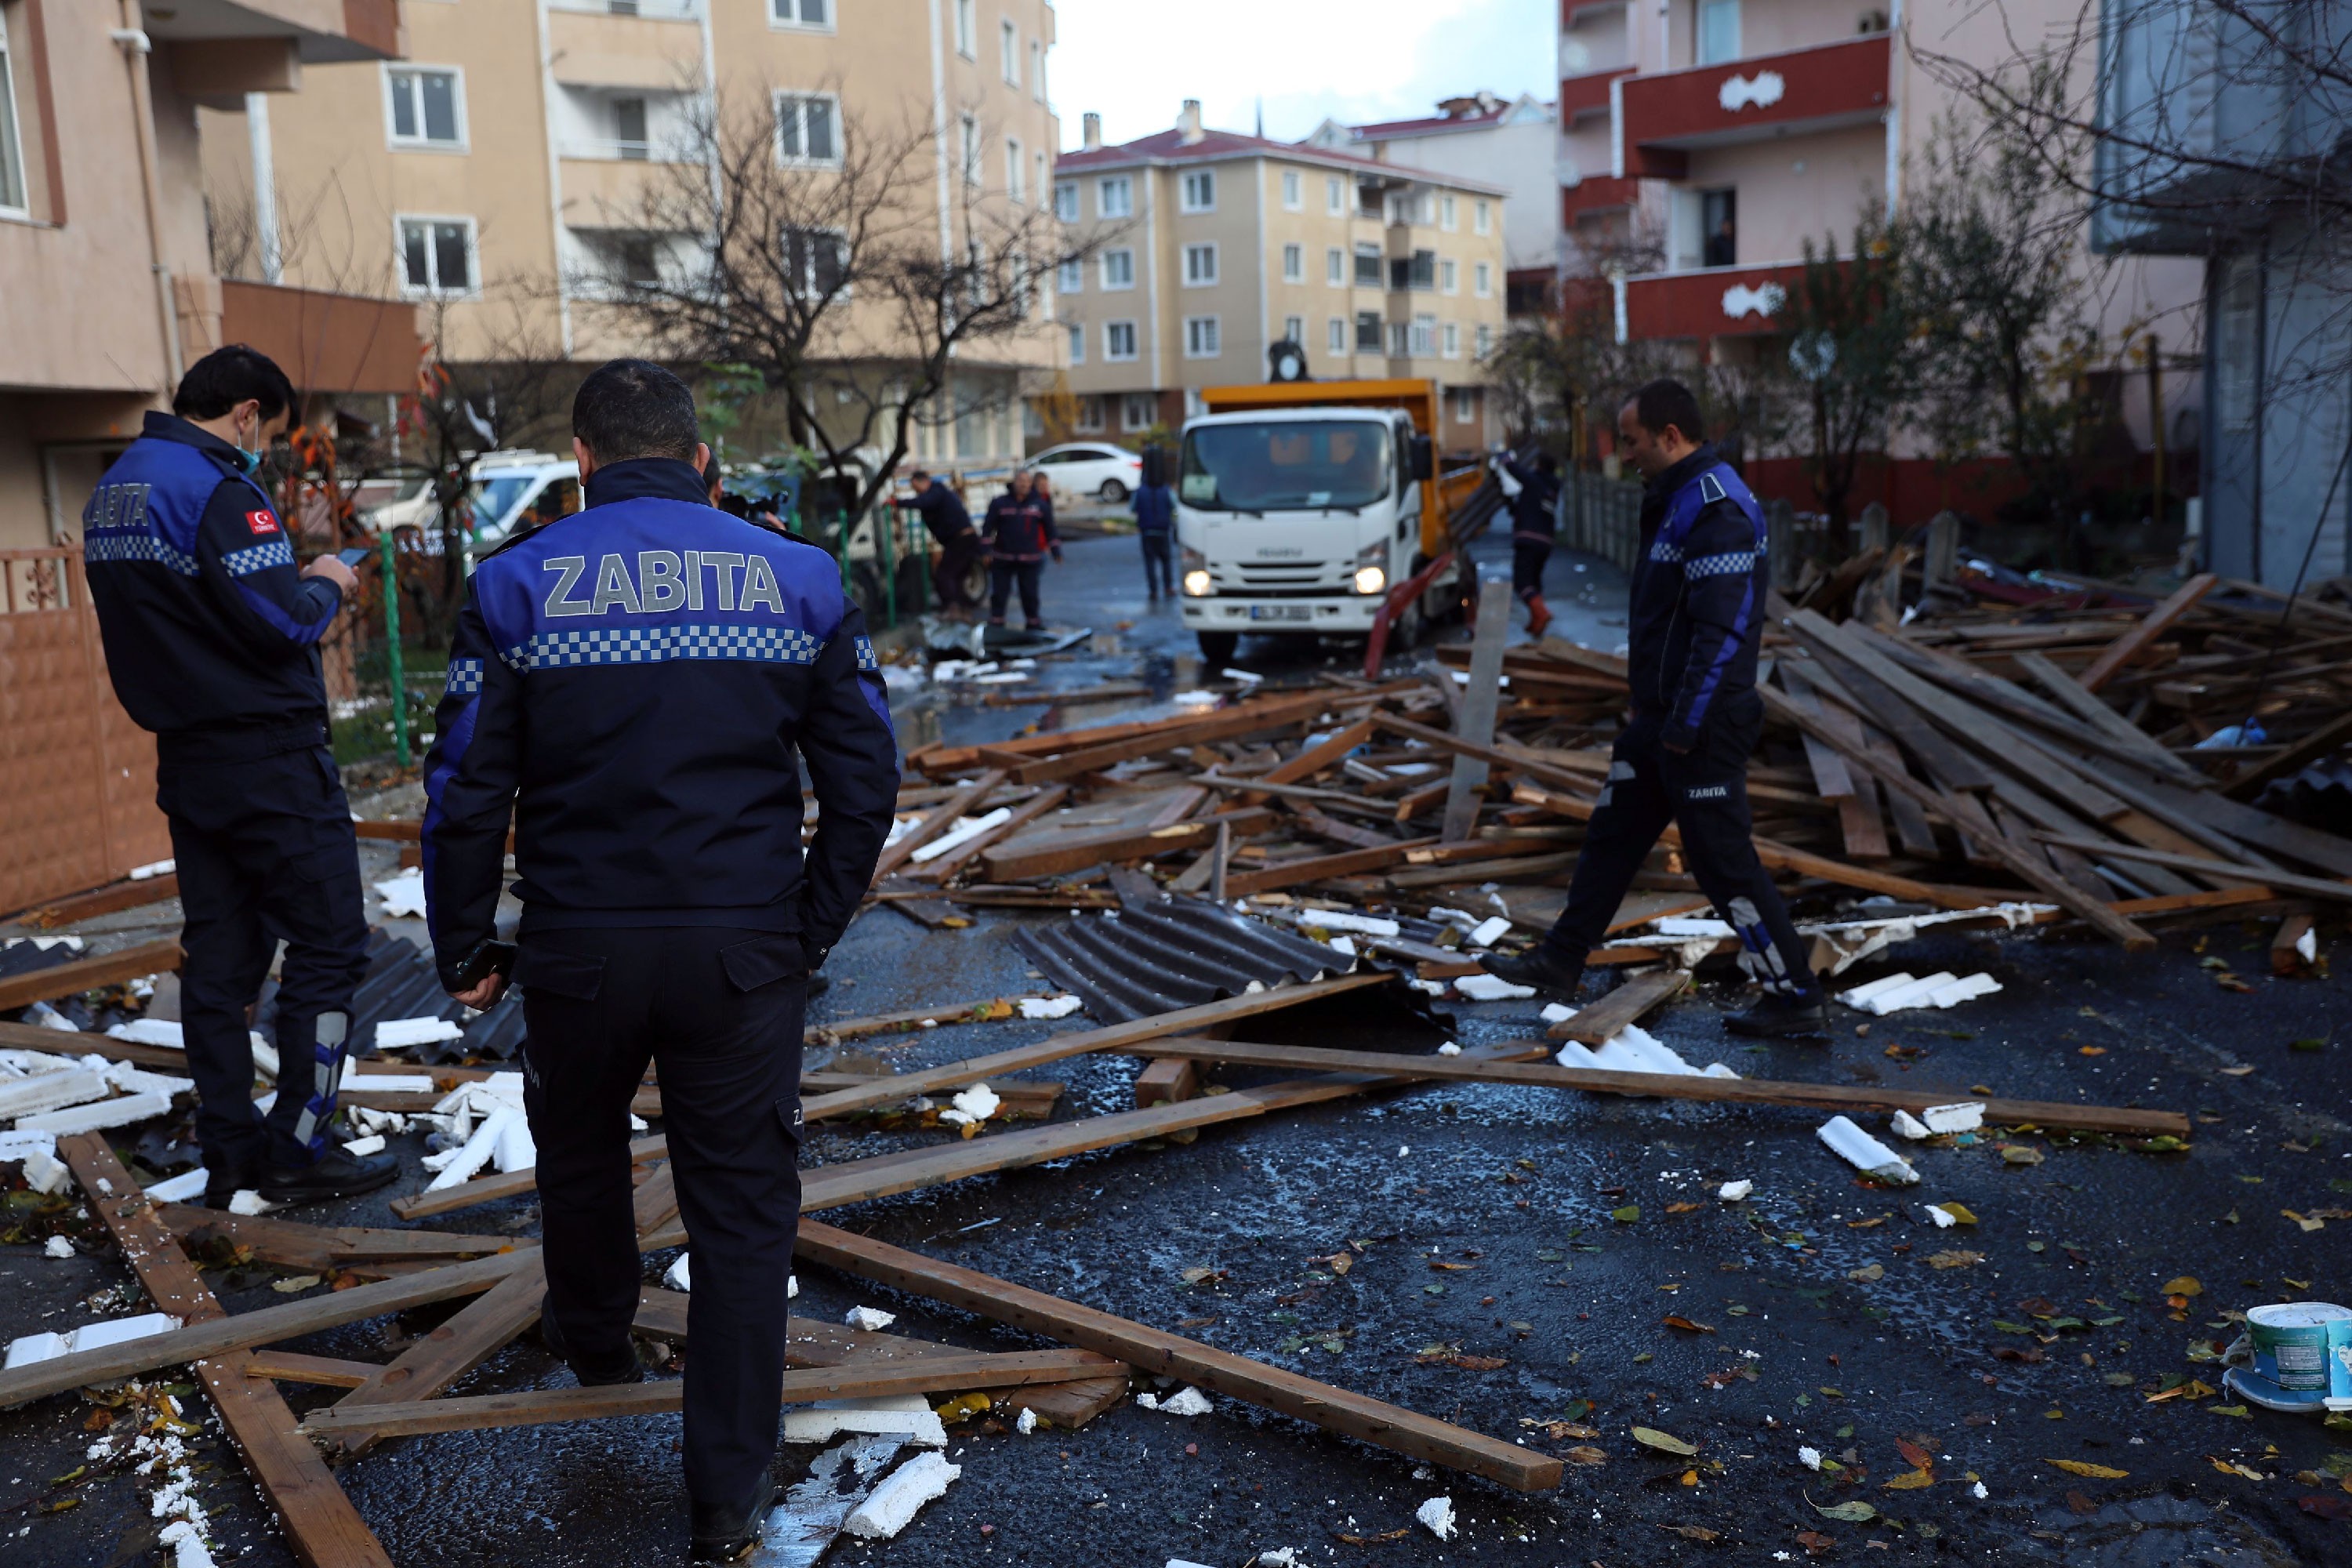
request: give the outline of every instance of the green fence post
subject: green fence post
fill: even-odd
[[[883,581],[886,611],[885,626],[896,628],[898,617],[895,570],[897,511],[893,507],[885,515],[875,519],[878,561]]]
[[[394,535],[389,528],[381,531],[381,574],[384,605],[390,683],[396,763],[404,771],[410,765],[411,756],[399,619]]]

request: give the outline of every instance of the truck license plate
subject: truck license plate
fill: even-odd
[[[1311,606],[1303,605],[1256,605],[1250,607],[1250,618],[1254,621],[1304,621],[1311,618]]]

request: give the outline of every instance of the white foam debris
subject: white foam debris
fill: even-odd
[[[1703,917],[1662,917],[1652,923],[1659,935],[1670,938],[1718,940],[1738,935],[1734,927],[1723,920]]]
[[[1557,1002],[1546,1004],[1539,1016],[1547,1025],[1564,1022],[1573,1017],[1576,1011],[1574,1007]]]
[[[1302,1549],[1291,1548],[1279,1548],[1258,1554],[1256,1561],[1260,1568],[1306,1568],[1306,1561]]]
[[[1986,1105],[1982,1102],[1960,1102],[1925,1108],[1916,1118],[1907,1110],[1897,1109],[1890,1121],[1894,1131],[1906,1139],[1918,1141],[1943,1134],[1975,1131],[1982,1126]]]
[[[1471,945],[1478,947],[1489,947],[1512,929],[1512,921],[1505,916],[1497,915],[1486,919],[1468,932],[1465,941]]]
[[[1950,1228],[1957,1224],[1956,1217],[1942,1205],[1925,1205],[1924,1211],[1932,1224],[1938,1229]]]
[[[17,1120],[18,1130],[45,1131],[60,1136],[105,1130],[166,1114],[173,1109],[173,1095],[158,1089],[72,1106]]]
[[[375,890],[383,906],[383,913],[394,917],[422,918],[425,913],[425,893],[421,869],[412,868],[393,878],[374,884]]]
[[[1799,1447],[1797,1459],[1808,1469],[1817,1471],[1821,1468],[1822,1457],[1819,1449],[1808,1446]]]
[[[395,1050],[461,1038],[464,1031],[457,1023],[436,1016],[379,1021],[374,1027],[374,1046],[379,1050]]]
[[[108,1083],[118,1091],[130,1094],[153,1092],[171,1096],[195,1091],[193,1079],[172,1075],[156,1073],[129,1063],[110,1062],[101,1070]]]
[[[9,1342],[5,1360],[5,1370],[32,1364],[72,1353],[95,1350],[177,1330],[183,1324],[179,1318],[162,1313],[149,1313],[131,1317],[99,1321],[65,1332],[46,1331],[19,1338]]]
[[[425,1073],[392,1073],[362,1070],[356,1059],[345,1057],[339,1083],[339,1091],[362,1090],[387,1093],[393,1092],[427,1094],[434,1092],[436,1086],[432,1075]]]
[[[106,1031],[107,1037],[132,1043],[173,1049],[184,1049],[184,1026],[177,1020],[142,1018],[113,1026]]]
[[[105,1099],[112,1090],[103,1070],[72,1067],[67,1070],[42,1070],[19,1079],[0,1083],[0,1118],[27,1118]],[[34,1123],[24,1130],[36,1131],[40,1124]]]
[[[1962,977],[1949,971],[1943,971],[1923,977],[1915,977],[1904,971],[1841,993],[1838,999],[1849,1005],[1879,1016],[1904,1010],[1929,1006],[1945,1008],[2002,990],[2000,984],[1988,973],[1980,973]]]
[[[844,1320],[847,1327],[862,1331],[876,1332],[887,1328],[896,1321],[896,1314],[883,1310],[861,1305],[849,1310]]]
[[[844,1435],[895,1435],[923,1447],[944,1448],[948,1438],[941,1419],[919,1394],[821,1401],[785,1411],[782,1440],[792,1443],[819,1445],[828,1443]]]
[[[1210,1414],[1213,1408],[1210,1400],[1197,1388],[1187,1386],[1177,1394],[1162,1398],[1147,1392],[1137,1395],[1135,1402],[1140,1407],[1181,1416],[1192,1416]]]
[[[1011,807],[1000,807],[977,817],[960,817],[955,825],[934,839],[914,850],[910,858],[917,863],[926,863],[947,854],[975,838],[1002,826],[1010,820],[1013,814]],[[1026,676],[1015,676],[1011,679],[1026,679]]]
[[[538,1163],[535,1142],[526,1115],[510,1112],[493,1146],[492,1163],[501,1173],[512,1173],[534,1168]]]
[[[1335,952],[1343,956],[1352,958],[1358,956],[1358,952],[1352,940],[1348,934],[1342,933],[1328,938],[1328,944]]]
[[[1462,1053],[1462,1047],[1454,1042],[1449,1041],[1440,1045],[1437,1049],[1437,1055],[1447,1057],[1459,1057]]]
[[[1831,1119],[1817,1130],[1817,1135],[1831,1150],[1870,1176],[1901,1184],[1916,1184],[1919,1179],[1917,1172],[1906,1162],[1843,1114]]]
[[[953,1098],[950,1108],[940,1112],[940,1121],[959,1125],[982,1123],[996,1113],[1003,1104],[1002,1099],[984,1083],[978,1083],[958,1092]]]
[[[55,1259],[68,1259],[75,1257],[76,1253],[69,1238],[62,1235],[53,1235],[47,1237],[44,1245],[44,1256]]]
[[[662,1277],[665,1286],[679,1292],[691,1293],[690,1253],[682,1252],[668,1267]]]
[[[1703,1069],[1695,1067],[1647,1031],[1631,1024],[1605,1041],[1597,1050],[1576,1041],[1566,1041],[1554,1058],[1561,1066],[1599,1070],[1737,1079],[1739,1075],[1722,1063],[1711,1063]]]
[[[1455,1529],[1455,1512],[1449,1496],[1439,1496],[1424,1500],[1416,1510],[1415,1518],[1442,1542],[1449,1541]]]
[[[1251,912],[1275,916],[1302,926],[1312,926],[1332,931],[1344,931],[1376,937],[1391,938],[1401,934],[1401,924],[1392,918],[1363,915],[1346,910],[1308,908],[1291,910],[1278,909],[1255,910]]]
[[[1717,1197],[1724,1202],[1738,1202],[1746,1200],[1754,1191],[1753,1180],[1741,1179],[1724,1183],[1718,1189]]]
[[[175,870],[175,859],[166,858],[131,868],[127,877],[131,880],[143,880],[172,873]]]
[[[172,1568],[216,1568],[215,1559],[204,1542],[196,1524],[186,1519],[179,1519],[165,1526],[159,1533],[159,1542],[173,1548],[174,1555]]]
[[[520,1111],[502,1103],[492,1110],[459,1147],[425,1156],[421,1163],[436,1173],[425,1191],[444,1190],[469,1180],[494,1158],[499,1140],[510,1124],[522,1117]]]
[[[1453,982],[1454,988],[1463,996],[1474,1001],[1485,1002],[1524,999],[1537,994],[1534,987],[1514,984],[1495,976],[1481,973],[1459,977]]]
[[[873,1492],[850,1514],[844,1526],[847,1532],[865,1540],[889,1539],[897,1535],[925,1504],[941,1496],[962,1471],[961,1467],[947,1462],[938,1453],[926,1451],[913,1458],[877,1486]]]
[[[1077,1012],[1083,1005],[1079,997],[1066,994],[1045,998],[1022,997],[1018,1003],[1021,1016],[1025,1019],[1058,1019]]]
[[[257,1189],[239,1189],[233,1194],[229,1205],[229,1212],[241,1215],[257,1216],[267,1213],[274,1205],[262,1198]]]
[[[205,1192],[208,1179],[208,1171],[201,1166],[156,1183],[144,1189],[145,1195],[153,1203],[184,1203],[201,1195]]]
[[[2294,943],[2294,950],[2306,964],[2315,963],[2317,955],[2316,927],[2307,925]]]
[[[1021,1406],[1015,1422],[1016,1431],[1024,1436],[1033,1435],[1038,1426],[1038,1418],[1034,1410],[1026,1406]]]

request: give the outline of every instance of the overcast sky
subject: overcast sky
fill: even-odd
[[[1210,127],[1251,132],[1262,97],[1267,135],[1294,141],[1307,134],[1328,115],[1356,122],[1432,113],[1438,99],[1487,88],[1508,99],[1527,90],[1547,99],[1556,94],[1557,0],[1189,0],[1172,7],[1131,0],[1055,0],[1057,41],[1051,60],[1051,87],[1066,151],[1080,146],[1084,112],[1101,112],[1106,142],[1121,142],[1172,126],[1183,98],[1199,97]]]

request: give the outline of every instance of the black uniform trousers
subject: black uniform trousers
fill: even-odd
[[[1025,619],[1032,629],[1043,626],[1040,609],[1040,584],[1044,562],[999,559],[991,562],[992,586],[989,620],[992,625],[1004,625],[1006,609],[1016,582]]]
[[[670,1163],[693,1261],[684,1411],[684,1468],[690,1498],[698,1504],[740,1509],[765,1479],[778,1444],[790,1276],[799,1209],[800,1074],[806,967],[799,938],[724,927],[525,930],[514,969],[527,1022],[525,1103],[536,1148],[549,1311],[580,1367],[627,1366],[642,1276],[630,1184],[629,1106],[650,1060],[657,1066]]]
[[[1143,530],[1139,532],[1146,572],[1148,595],[1174,595],[1172,533],[1170,530]]]
[[[1545,942],[1561,959],[1578,964],[1602,941],[1644,858],[1670,823],[1678,827],[1685,862],[1720,917],[1734,927],[1743,946],[1738,962],[1750,977],[1785,994],[1815,994],[1808,945],[1794,929],[1783,902],[1755,852],[1746,786],[1747,763],[1761,734],[1762,700],[1750,691],[1719,701],[1687,753],[1676,754],[1661,744],[1659,720],[1638,714],[1613,747],[1611,767],[1573,874],[1567,906]]]
[[[367,936],[354,833],[347,800],[320,726],[314,723],[278,734],[159,738],[157,802],[169,822],[184,914],[181,1007],[185,1054],[199,1100],[195,1128],[215,1180],[258,1178],[258,1165],[305,1166],[325,1152],[345,1056],[353,994],[365,971]],[[254,1063],[248,1020],[281,939],[287,943],[277,999],[278,1099],[265,1118],[253,1106]],[[306,743],[271,752],[289,738]]]
[[[940,556],[934,568],[934,586],[942,608],[964,608],[972,601],[964,587],[971,564],[982,553],[982,542],[976,530],[968,528],[942,542]]]
[[[1514,595],[1524,601],[1540,595],[1543,590],[1543,574],[1555,544],[1550,538],[1520,533],[1513,535],[1513,556],[1512,579]]]

